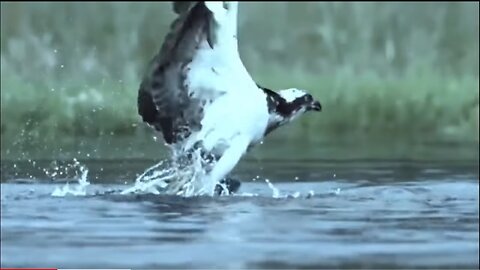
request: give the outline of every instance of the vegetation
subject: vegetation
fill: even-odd
[[[239,30],[241,56],[252,75],[260,84],[273,88],[301,87],[310,91],[321,100],[324,109],[322,113],[306,117],[280,136],[298,136],[307,141],[319,138],[359,137],[375,142],[380,138],[422,141],[446,141],[478,144],[479,80],[479,2],[459,3],[346,3],[342,2],[306,3],[252,3],[240,3]],[[1,2],[1,115],[2,159],[20,146],[54,149],[60,144],[72,145],[78,137],[105,138],[128,136],[135,142],[153,134],[140,120],[136,111],[136,95],[140,79],[147,62],[157,52],[173,16],[169,3],[101,2],[69,3]]]

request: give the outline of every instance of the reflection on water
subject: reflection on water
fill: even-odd
[[[151,161],[138,162],[127,160],[119,162],[86,162],[89,173],[85,196],[52,197],[52,190],[65,184],[65,179],[48,180],[37,177],[12,177],[12,171],[3,170],[12,164],[2,164],[2,174],[6,178],[2,184],[1,201],[2,206],[1,249],[2,267],[125,268],[313,268],[380,268],[441,267],[478,268],[479,218],[479,195],[478,165],[473,162],[423,162],[358,160],[353,162],[317,161],[279,161],[245,162],[234,174],[244,181],[239,195],[231,197],[200,197],[186,198],[148,194],[122,195],[116,192],[132,185],[135,174],[151,165]],[[274,191],[265,181],[267,177],[279,193],[274,197]],[[22,172],[35,176],[35,171]]]

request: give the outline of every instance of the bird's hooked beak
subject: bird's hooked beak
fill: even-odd
[[[315,111],[321,111],[322,109],[321,103],[319,101],[315,100],[310,104],[309,109]]]

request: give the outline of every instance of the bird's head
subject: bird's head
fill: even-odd
[[[279,109],[284,109],[286,114],[291,114],[296,112],[300,112],[304,113],[308,111],[321,111],[322,107],[319,101],[314,99],[312,95],[303,90],[295,88],[290,88],[288,89],[280,90],[278,93],[285,101]]]
[[[266,92],[270,116],[269,125],[266,132],[269,133],[280,126],[281,126],[296,119],[307,112],[312,111],[321,111],[322,109],[321,103],[310,94],[303,90],[295,88],[284,89],[277,92],[264,88],[261,88]]]

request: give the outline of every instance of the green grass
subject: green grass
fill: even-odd
[[[307,119],[302,119],[302,132],[316,133],[320,136],[331,136],[352,135],[357,136],[388,137],[392,139],[415,138],[419,141],[425,140],[430,141],[448,140],[472,142],[478,142],[478,115],[479,83],[478,78],[471,76],[466,76],[462,78],[445,77],[435,73],[417,73],[408,75],[402,78],[381,78],[377,76],[351,76],[347,74],[337,74],[330,77],[317,77],[310,75],[289,73],[274,77],[260,76],[262,82],[278,87],[287,87],[296,86],[311,91],[322,102],[323,111],[320,115],[312,116]]]
[[[447,78],[433,74],[417,74],[401,79],[384,79],[373,76],[354,77],[350,76],[318,77],[301,74],[281,74],[275,76],[259,74],[256,78],[261,83],[276,89],[294,86],[311,91],[321,102],[324,110],[320,113],[312,113],[293,127],[306,136],[340,136],[344,135],[373,136],[389,135],[398,138],[406,137],[433,140],[445,139],[474,142],[478,139],[478,79],[473,77],[458,79]],[[45,89],[21,81],[12,76],[2,78],[2,137],[23,135],[30,140],[50,138],[55,139],[77,136],[126,135],[135,135],[145,128],[136,111],[136,95],[137,85],[111,82],[105,82],[96,86],[82,87],[61,87]]]
[[[267,139],[272,150],[286,141],[299,142],[298,151],[308,151],[309,146],[304,147],[306,142],[324,141],[340,145],[345,141],[350,143],[376,146],[383,145],[397,148],[397,144],[410,146],[431,143],[447,142],[464,145],[478,145],[478,78],[466,77],[456,80],[433,74],[417,74],[401,79],[384,79],[373,76],[354,77],[350,76],[318,77],[302,73],[280,74],[272,76],[260,74],[256,77],[259,82],[275,89],[296,86],[309,90],[322,102],[323,112],[312,113],[272,134]],[[9,76],[2,79],[1,114],[1,124],[2,158],[63,157],[153,157],[162,152],[161,144],[153,141],[154,132],[142,122],[136,111],[136,84],[127,85],[123,83],[104,82],[95,87],[63,87],[43,89]],[[118,140],[122,142],[109,144]],[[478,147],[473,146],[472,151]]]

